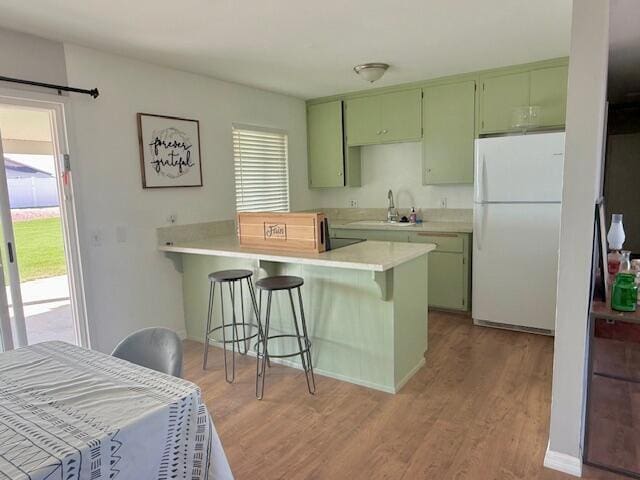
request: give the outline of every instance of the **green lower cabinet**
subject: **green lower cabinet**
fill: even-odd
[[[465,293],[465,267],[463,254],[457,253],[440,252],[434,251],[429,254],[428,263],[429,306],[457,310],[467,310],[467,299]]]
[[[430,253],[428,258],[429,266],[429,295],[428,302],[430,307],[453,310],[468,311],[470,306],[470,234],[462,233],[424,232],[414,232],[409,235],[409,242],[426,243],[432,243],[436,245],[436,249]]]
[[[362,230],[338,228],[331,227],[331,238],[354,238],[378,241],[429,243],[436,244],[436,249],[428,254],[428,301],[429,307],[460,311],[470,311],[470,276],[471,272],[470,243],[471,235],[466,233],[420,232],[411,232],[383,230]]]

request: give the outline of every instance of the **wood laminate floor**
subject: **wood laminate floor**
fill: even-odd
[[[185,341],[185,377],[201,386],[236,479],[475,479],[533,479],[555,480],[575,478],[542,467],[548,437],[553,351],[553,338],[473,326],[470,317],[431,311],[429,319],[429,346],[425,365],[397,395],[387,394],[317,375],[318,395],[308,395],[303,372],[274,364],[268,372],[264,401],[257,401],[254,396],[255,358],[238,357],[235,384],[224,382],[223,358],[221,349],[210,349],[208,370],[202,371],[202,343]],[[582,478],[602,480],[624,478],[585,467]]]

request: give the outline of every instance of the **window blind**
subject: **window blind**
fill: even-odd
[[[281,132],[233,126],[233,147],[235,178],[236,208],[237,212],[248,211],[289,211],[288,139],[287,133]]]

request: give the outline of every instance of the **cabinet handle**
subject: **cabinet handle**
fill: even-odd
[[[341,177],[343,174],[343,172],[338,172],[338,176]]]
[[[385,130],[382,130],[383,135],[384,134],[388,133],[388,130],[384,129]]]
[[[417,235],[420,236],[443,237],[452,238],[457,238],[456,234],[437,232],[418,232]]]
[[[382,130],[380,130],[377,132],[377,136],[378,135],[382,134]]]

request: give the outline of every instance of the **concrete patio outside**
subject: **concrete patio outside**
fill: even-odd
[[[75,333],[70,305],[68,280],[66,275],[60,275],[21,283],[28,342],[32,344],[50,340],[59,340],[76,344]],[[7,294],[10,299],[10,292],[7,286]],[[13,315],[12,307],[9,312]]]

